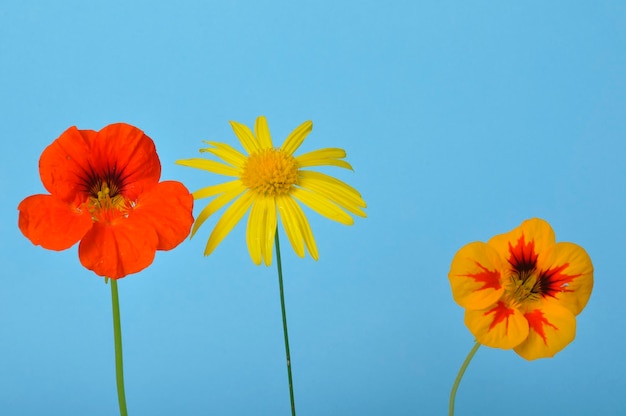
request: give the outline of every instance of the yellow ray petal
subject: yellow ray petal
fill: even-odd
[[[208,240],[204,254],[207,255],[211,254],[212,252],[241,219],[250,207],[255,197],[254,193],[248,191],[242,195],[231,205],[227,209],[217,223]]]
[[[234,177],[238,177],[240,174],[239,170],[231,166],[215,161],[206,159],[198,158],[189,159],[177,160],[175,163],[179,165],[195,168],[208,171],[214,173],[222,175]]]
[[[255,133],[261,148],[266,149],[274,148],[273,147],[272,141],[271,137],[270,132],[266,118],[263,116],[259,116],[256,120],[255,129]]]
[[[507,268],[506,264],[497,251],[484,242],[473,242],[462,247],[454,256],[448,276],[451,286],[453,298],[462,307],[473,310],[481,310],[495,304],[502,296],[505,290],[503,284]]]
[[[293,205],[297,205],[290,196],[286,195],[277,197],[276,205],[280,215],[281,222],[293,249],[299,257],[304,257],[304,239],[299,224],[298,216],[293,207]]]
[[[486,309],[480,310],[472,310],[466,309],[465,316],[465,323],[478,342],[484,345],[495,348],[510,349],[516,347],[528,337],[529,327],[528,322],[520,311],[514,308],[509,308],[503,302],[500,302]]]
[[[213,196],[232,190],[241,188],[241,192],[244,188],[240,180],[236,180],[227,182],[202,188],[193,192],[192,195],[196,201],[197,200]]]
[[[223,194],[212,200],[201,212],[196,219],[193,226],[191,233],[191,237],[193,237],[199,228],[209,217],[238,196],[245,191],[245,186],[244,188],[243,185],[233,186]],[[228,183],[232,184],[233,182]]]
[[[273,198],[256,198],[253,204],[248,221],[246,236],[247,243],[251,258],[256,265],[260,264],[262,259],[267,267],[272,264],[272,245],[275,234],[277,218],[275,204]]]
[[[352,166],[348,162],[339,159],[346,158],[346,154],[345,150],[338,148],[323,148],[325,149],[320,149],[300,155],[295,158],[300,167],[323,166],[336,166],[348,169],[353,170]]]
[[[294,153],[302,143],[306,137],[312,130],[312,121],[306,121],[299,126],[293,131],[289,135],[286,139],[281,148],[285,152],[290,155]]]
[[[345,225],[352,225],[354,222],[353,218],[338,206],[318,194],[304,190],[300,188],[294,188],[291,195],[310,208],[321,215]]]
[[[248,154],[254,153],[260,149],[259,144],[257,140],[254,136],[252,132],[247,126],[237,122],[231,121],[230,123],[233,130],[236,135],[239,139],[242,145]]]
[[[359,207],[366,207],[365,203],[359,194],[346,184],[336,179],[322,173],[310,171],[300,171],[299,185],[303,188],[317,193],[333,202],[357,216],[366,217],[365,212]]]
[[[213,154],[234,167],[242,169],[248,158],[240,152],[229,145],[224,143],[214,142],[208,142],[206,141],[204,142],[214,147],[206,148],[201,148],[200,151],[201,153],[207,152]]]
[[[575,316],[567,309],[559,305],[557,301],[552,300],[543,303],[541,309],[534,309],[524,314],[530,326],[530,331],[526,340],[515,348],[516,353],[528,360],[551,357],[564,348],[575,338],[576,324]]]

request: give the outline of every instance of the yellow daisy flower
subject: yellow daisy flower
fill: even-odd
[[[318,250],[308,221],[298,201],[325,217],[346,225],[352,225],[354,221],[350,214],[366,218],[364,209],[366,205],[359,192],[344,182],[322,173],[304,169],[315,166],[336,166],[352,170],[351,165],[344,160],[347,152],[338,148],[324,148],[294,157],[295,152],[312,129],[312,121],[306,121],[291,132],[280,148],[274,147],[266,119],[262,115],[256,119],[254,133],[245,125],[231,121],[232,128],[245,150],[245,154],[224,143],[205,142],[211,147],[200,149],[200,152],[208,152],[219,158],[222,162],[200,158],[177,160],[177,164],[235,178],[234,180],[200,189],[193,193],[194,199],[213,198],[197,217],[191,232],[192,237],[203,223],[219,209],[232,202],[218,221],[209,238],[204,253],[209,255],[250,209],[246,237],[250,255],[254,263],[258,265],[263,261],[268,267],[272,261],[272,247],[279,217],[294,250],[298,256],[305,257],[305,247],[313,259],[318,260]]]

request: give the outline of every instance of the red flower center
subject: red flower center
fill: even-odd
[[[105,221],[109,222],[121,216],[128,217],[128,211],[134,204],[126,200],[123,194],[124,188],[124,176],[114,168],[108,170],[103,174],[99,174],[92,170],[85,178],[84,185],[86,191],[88,195],[87,208],[91,214],[93,221]]]

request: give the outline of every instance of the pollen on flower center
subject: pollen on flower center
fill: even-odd
[[[109,215],[104,215],[108,212],[115,211],[125,212],[127,208],[126,200],[121,193],[120,188],[115,181],[99,179],[94,181],[89,187],[89,191],[88,206],[94,221],[99,221],[109,217]]]
[[[298,174],[298,167],[294,157],[285,153],[279,149],[264,149],[251,155],[250,155],[244,167],[241,177],[242,182],[246,187],[263,196],[275,196],[287,194],[291,191],[293,185],[297,184]]]
[[[511,283],[507,292],[510,303],[518,306],[526,302],[537,300],[544,294],[541,285],[541,280],[538,273],[534,270],[528,270],[521,272],[519,271],[513,274],[510,278]]]

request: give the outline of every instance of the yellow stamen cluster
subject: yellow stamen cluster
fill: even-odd
[[[537,287],[538,279],[538,275],[534,269],[533,270],[519,274],[514,274],[510,280],[511,283],[507,291],[510,306],[519,306],[527,302],[537,300],[541,295]]]
[[[287,194],[291,191],[293,185],[297,184],[298,176],[298,168],[297,163],[294,157],[278,149],[264,149],[251,155],[250,155],[244,167],[241,179],[244,185],[258,194],[264,196],[277,196]]]
[[[119,192],[118,188],[113,184],[109,185],[106,181],[102,181],[91,189],[91,195],[88,202],[93,220],[97,221],[99,217],[98,213],[102,210],[115,210],[124,211],[126,208],[126,203],[124,197]]]

